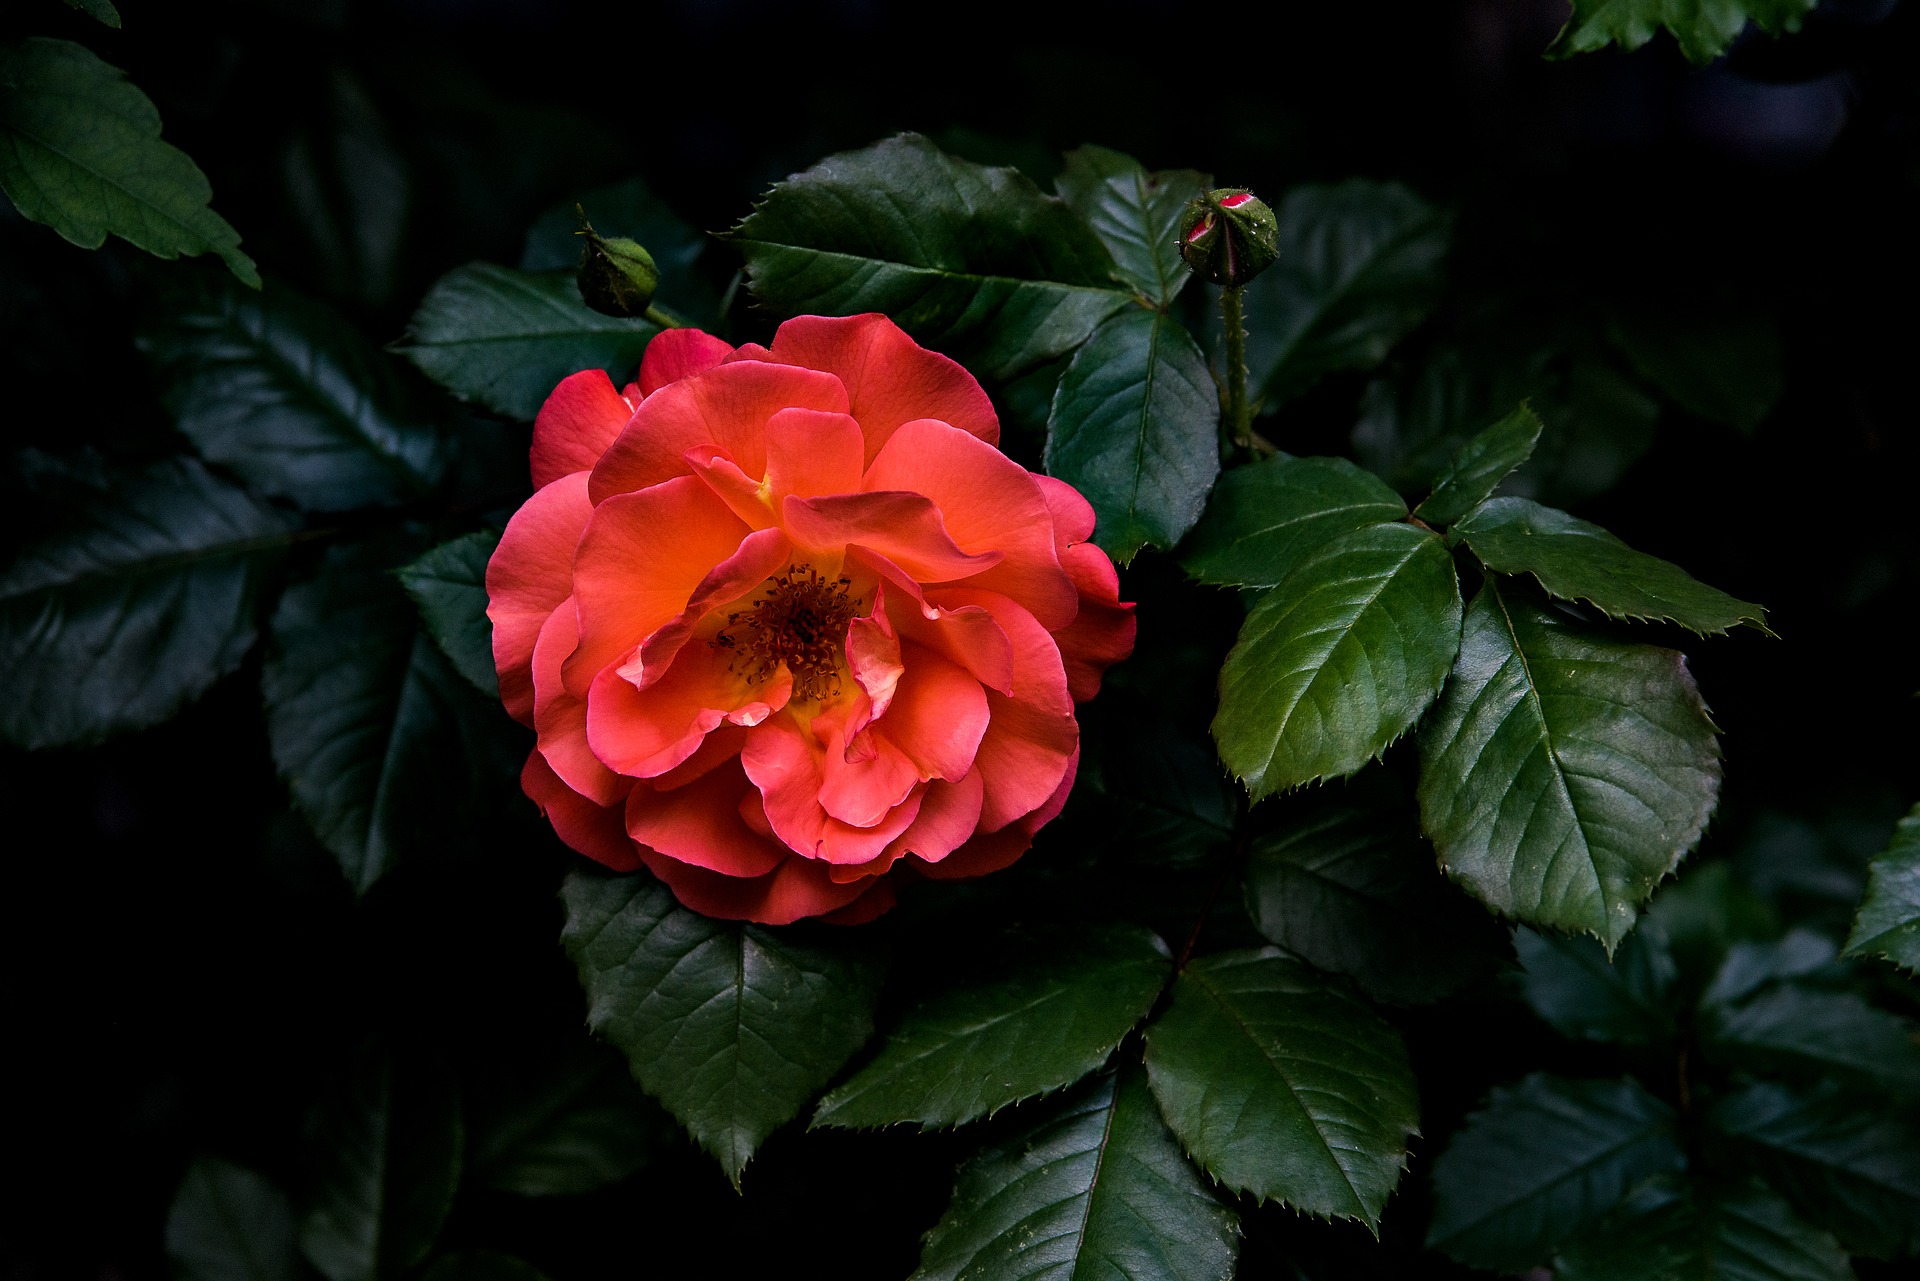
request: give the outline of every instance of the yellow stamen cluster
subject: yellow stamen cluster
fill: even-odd
[[[843,639],[860,603],[849,596],[850,578],[824,579],[810,564],[796,564],[772,578],[748,609],[730,612],[725,626],[710,643],[735,653],[729,669],[743,674],[750,684],[770,678],[783,663],[793,678],[792,698],[815,701],[839,695]]]

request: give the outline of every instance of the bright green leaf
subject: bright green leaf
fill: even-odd
[[[1400,1035],[1361,1001],[1276,951],[1267,949],[1217,954],[1192,962],[1176,981],[1170,1006],[1146,1035],[1150,1084],[1170,1127],[1196,1161],[1225,1186],[1314,1215],[1358,1219],[1377,1232],[1382,1210],[1406,1166],[1409,1141],[1419,1126],[1417,1089]]]
[[[1920,804],[1916,806],[1899,824],[1889,847],[1871,862],[1867,892],[1856,917],[1845,949],[1849,955],[1881,955],[1920,975]]]
[[[481,404],[509,418],[530,423],[555,385],[569,374],[590,368],[605,369],[619,386],[632,378],[645,347],[659,327],[648,320],[606,317],[583,304],[570,272],[530,273],[477,261],[447,273],[428,291],[397,349],[426,374],[460,398]]]
[[[720,296],[697,265],[712,239],[681,220],[637,177],[618,183],[582,191],[558,202],[544,211],[528,230],[519,267],[526,272],[577,271],[582,245],[575,205],[579,205],[602,236],[632,238],[646,248],[660,274],[656,303],[705,327],[718,322]]]
[[[1131,300],[1115,282],[1113,256],[1062,200],[1045,195],[1017,169],[985,167],[945,154],[921,135],[903,134],[862,150],[837,154],[774,187],[729,237],[744,253],[749,283],[762,303],[780,315],[884,312],[921,342],[955,356],[981,377],[1005,381],[1080,346],[1100,323]]]
[[[1575,1081],[1537,1073],[1512,1086],[1496,1088],[1483,1108],[1471,1115],[1433,1165],[1434,1207],[1426,1244],[1462,1262],[1504,1273],[1519,1272],[1545,1261],[1558,1246],[1611,1209],[1634,1183],[1651,1174],[1680,1170],[1685,1163],[1672,1109],[1631,1079]]]
[[[202,1156],[192,1162],[167,1215],[166,1248],[176,1281],[297,1281],[293,1209],[284,1193],[262,1175],[223,1160]]]
[[[1057,1278],[1061,1281],[1126,1278],[1130,1281],[1225,1281],[1233,1275],[1239,1240],[1238,1218],[1197,1175],[1168,1130],[1138,1068],[1103,1076],[1048,1109],[1035,1125],[974,1157],[959,1173],[951,1205],[929,1235],[914,1281],[986,1281],[989,1277]]]
[[[1829,1076],[1850,1079],[1899,1098],[1920,1099],[1920,1027],[1891,1013],[1875,1008],[1853,992],[1827,991],[1792,983],[1779,983],[1735,1004],[1704,1002],[1701,1038],[1708,1058],[1737,1070],[1816,1082]]]
[[[1690,63],[1706,64],[1721,56],[1750,20],[1771,35],[1799,30],[1803,16],[1813,8],[1817,0],[1572,0],[1572,13],[1547,52],[1547,57],[1563,58],[1616,44],[1628,51],[1645,45],[1660,27],[1670,31]]]
[[[0,702],[0,734],[26,749],[79,744],[165,720],[242,662],[256,638],[257,597],[265,576],[293,536],[289,518],[187,458],[173,458],[130,472],[110,474],[87,462],[60,464],[31,460],[36,488],[60,491],[61,522],[44,540],[31,544],[0,576],[0,661],[8,675],[8,696]]]
[[[84,248],[98,248],[111,233],[162,259],[216,253],[241,281],[258,288],[260,279],[253,261],[239,249],[240,235],[208,206],[212,188],[190,157],[160,139],[161,120],[151,101],[117,70],[80,45],[62,40],[36,37],[0,45],[0,186],[23,216],[51,227],[65,239]]]
[[[1663,925],[1650,917],[1643,919],[1611,958],[1594,939],[1543,934],[1521,927],[1514,937],[1523,967],[1522,988],[1529,1005],[1561,1034],[1574,1038],[1632,1044],[1661,1043],[1677,1031],[1671,997],[1678,972]]]
[[[479,531],[442,543],[397,571],[401,582],[413,599],[430,634],[459,673],[490,698],[498,698],[497,674],[493,656],[486,584],[486,567],[501,537],[498,531]]]
[[[1457,663],[1434,713],[1422,728],[1419,796],[1424,826],[1449,874],[1497,911],[1539,927],[1592,933],[1612,950],[1632,927],[1638,908],[1698,839],[1716,802],[1721,771],[1716,734],[1681,654],[1593,632],[1499,587],[1490,578],[1468,610]]]
[[[645,875],[612,876],[581,872],[568,876],[562,892],[568,919],[561,939],[589,996],[588,1024],[626,1054],[635,1076],[718,1160],[737,1187],[741,1171],[765,1137],[794,1116],[872,1034],[872,1017],[882,973],[867,941],[841,931],[782,930],[709,919],[679,906],[667,888]]]
[[[921,1001],[889,1028],[879,1053],[851,1079],[823,1098],[812,1125],[863,1128],[910,1122],[926,1127],[958,1125],[994,1113],[1006,1105],[1066,1086],[1097,1069],[1157,999],[1172,967],[1165,945],[1149,931],[1135,926],[1112,924],[1029,931],[995,944],[977,965],[963,965],[968,980]]]
[[[1354,773],[1410,728],[1438,693],[1459,645],[1462,606],[1452,561],[1439,537],[1408,524],[1380,524],[1345,533],[1305,559],[1251,611],[1220,673],[1220,706],[1212,727],[1222,760],[1257,798],[1322,778]]]
[[[1658,1177],[1635,1189],[1613,1213],[1569,1243],[1555,1263],[1556,1281],[1850,1281],[1855,1276],[1846,1254],[1831,1236],[1800,1219],[1786,1202],[1754,1180],[1730,1187]]]
[[[1145,544],[1171,549],[1198,520],[1219,469],[1219,397],[1202,355],[1177,320],[1166,314],[1130,307],[1103,323],[1076,353],[1057,387],[1049,419],[1045,463],[1047,472],[1074,486],[1093,505],[1097,520],[1093,541],[1124,564]]]
[[[1151,173],[1128,155],[1099,146],[1085,146],[1066,154],[1064,168],[1054,181],[1057,192],[1100,238],[1115,259],[1119,276],[1157,306],[1166,307],[1192,277],[1179,251],[1177,223],[1189,202],[1213,186],[1211,176],[1192,170],[1174,170]]]
[[[1463,444],[1434,483],[1430,495],[1412,513],[1431,525],[1443,527],[1451,524],[1485,500],[1506,477],[1528,460],[1538,442],[1544,426],[1530,407],[1524,405]]]
[[[1683,408],[1706,419],[1750,433],[1769,415],[1784,390],[1784,356],[1779,329],[1770,316],[1751,308],[1704,315],[1682,304],[1640,308],[1615,318],[1608,327],[1609,337],[1629,358],[1637,371]]]
[[[1408,513],[1404,502],[1379,479],[1342,458],[1275,455],[1258,463],[1229,470],[1215,486],[1204,515],[1182,547],[1181,565],[1197,580],[1222,585],[1268,587],[1278,584],[1301,562],[1337,537],[1375,524],[1398,521]]]
[[[1452,538],[1465,543],[1489,570],[1505,575],[1532,574],[1551,596],[1587,601],[1612,619],[1668,619],[1700,634],[1721,634],[1743,623],[1767,633],[1764,608],[1702,584],[1671,563],[1636,551],[1602,528],[1523,498],[1505,497],[1484,502],[1453,525]]]
[[[620,1181],[643,1166],[676,1135],[672,1120],[633,1082],[620,1056],[583,1038],[575,1051],[511,1071],[480,1071],[470,1091],[468,1176],[491,1188],[526,1196],[577,1195]]]

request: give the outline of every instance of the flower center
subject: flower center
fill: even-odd
[[[729,613],[725,626],[710,643],[734,652],[729,670],[743,673],[750,684],[766,679],[783,663],[793,678],[792,698],[817,701],[839,695],[842,647],[847,628],[861,602],[849,596],[850,578],[825,579],[809,564],[796,564],[770,579],[749,608]]]

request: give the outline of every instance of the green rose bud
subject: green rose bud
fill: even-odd
[[[603,314],[619,317],[639,316],[649,308],[658,285],[659,272],[649,253],[638,242],[625,238],[603,238],[594,231],[580,208],[576,206],[585,242],[576,282],[582,299],[592,309]]]
[[[1212,283],[1231,287],[1244,286],[1278,258],[1277,222],[1270,208],[1243,188],[1220,188],[1194,199],[1183,214],[1179,229],[1181,254],[1194,272]]]

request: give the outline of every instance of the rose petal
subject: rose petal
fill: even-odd
[[[897,633],[967,669],[985,686],[1010,694],[1012,677],[1012,648],[1004,632],[983,607],[971,605],[947,610],[928,602],[920,585],[902,569],[869,548],[851,547],[848,562],[863,582],[870,575],[876,582],[876,599],[884,599],[890,622]],[[879,582],[890,584],[895,590],[882,598],[877,591]]]
[[[873,735],[898,749],[916,767],[920,779],[938,778],[953,781],[969,774],[989,720],[987,693],[969,671],[931,651],[910,643],[902,648],[903,671],[886,712],[876,711],[868,728]]]
[[[586,496],[586,474],[579,471],[541,488],[511,518],[487,567],[488,616],[492,624],[492,645],[503,701],[509,713],[524,724],[533,724],[534,691],[531,669],[534,648],[542,627],[555,608],[571,596],[574,552],[593,510]]]
[[[752,832],[737,814],[738,797],[749,787],[737,764],[729,763],[678,789],[662,793],[645,784],[635,787],[626,808],[626,831],[634,841],[678,863],[704,868],[728,877],[754,878],[769,874],[790,856],[790,851]]]
[[[694,590],[683,611],[642,643],[637,656],[619,669],[621,675],[634,682],[636,688],[644,690],[670,666],[675,656],[708,616],[739,600],[780,569],[787,561],[792,546],[780,530],[770,529],[747,534],[734,554],[713,568]]]
[[[632,417],[635,407],[619,394],[603,369],[586,369],[568,376],[554,387],[535,418],[529,457],[533,481],[537,490],[570,473],[592,469]]]
[[[841,886],[829,879],[827,865],[792,854],[777,868],[766,876],[748,879],[730,877],[674,860],[644,847],[638,852],[649,870],[672,890],[678,900],[692,910],[714,918],[783,925],[811,916],[823,916],[844,909],[856,912],[853,920],[871,919],[856,911],[868,896],[885,892],[867,881]],[[892,904],[885,899],[874,915]]]
[[[908,574],[922,582],[938,582],[970,577],[999,564],[1001,557],[997,550],[975,555],[962,551],[947,531],[935,506],[923,495],[906,492],[876,492],[813,498],[787,497],[782,508],[782,524],[797,545],[828,558],[836,558],[850,543],[869,548],[897,564]]]
[[[925,798],[914,823],[888,847],[888,855],[895,857],[910,854],[927,863],[939,862],[968,841],[976,831],[982,807],[983,785],[980,774],[975,771],[956,781],[934,780],[928,783]]]
[[[827,745],[820,742],[811,730],[801,728],[788,713],[780,713],[750,733],[740,759],[748,777],[760,791],[769,825],[783,843],[803,855],[835,863],[864,864],[882,855],[887,845],[910,825],[921,803],[916,793],[886,812],[882,821],[870,827],[854,826],[831,816],[822,805]]]
[[[705,372],[723,362],[735,350],[731,345],[716,337],[694,328],[665,329],[648,342],[639,369],[636,385],[643,396],[649,396],[668,384]]]
[[[1090,504],[1073,486],[1045,474],[1033,473],[1032,478],[1040,488],[1053,520],[1056,550],[1062,553],[1072,544],[1084,542],[1091,537],[1096,525],[1096,515]]]
[[[635,870],[641,865],[640,857],[626,831],[624,817],[625,803],[604,807],[570,789],[552,769],[539,751],[530,753],[521,773],[522,789],[552,824],[557,835],[572,848],[621,873]]]
[[[1001,870],[1015,862],[1031,847],[1035,834],[1063,809],[1075,779],[1079,757],[1076,749],[1056,790],[1049,800],[1030,814],[998,831],[978,834],[943,860],[935,862],[917,860],[909,866],[928,879],[943,880],[968,879]]]
[[[786,703],[791,691],[791,678],[783,667],[772,681],[752,686],[728,668],[728,657],[700,644],[684,647],[666,672],[641,692],[614,667],[604,668],[594,680],[587,702],[587,736],[595,756],[616,773],[648,779],[670,771],[693,755],[706,735],[725,721],[746,725],[757,724]]]
[[[553,611],[536,644],[532,667],[535,690],[534,726],[539,750],[557,774],[570,787],[604,806],[623,802],[631,783],[606,767],[592,751],[587,736],[587,702],[567,689],[561,676],[564,660],[577,644],[577,614],[570,601]]]
[[[788,408],[771,416],[766,427],[767,479],[775,505],[791,494],[808,497],[859,492],[862,487],[864,446],[859,424],[847,414]]]
[[[1072,624],[1053,633],[1063,661],[1072,698],[1077,702],[1089,701],[1098,693],[1104,671],[1132,654],[1137,629],[1133,604],[1118,601],[1118,574],[1105,552],[1091,543],[1081,543],[1067,548],[1061,560],[1080,592],[1080,608]]]

